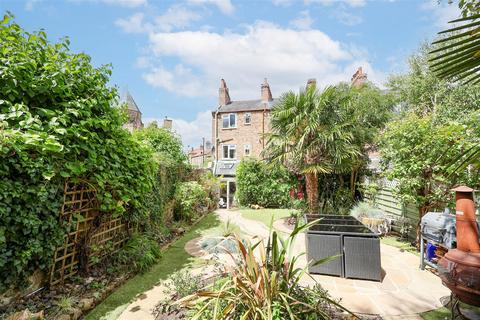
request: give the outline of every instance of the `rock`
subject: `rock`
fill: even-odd
[[[92,298],[85,298],[80,300],[79,305],[82,311],[86,311],[91,309],[94,305],[94,299]]]
[[[141,300],[143,300],[147,298],[147,295],[144,293],[141,294],[137,297]]]
[[[25,309],[25,310],[17,312],[9,316],[6,320],[27,320],[44,319],[44,314],[43,310],[39,312],[35,313],[31,313],[28,309]]]
[[[73,308],[71,312],[70,311],[71,319],[74,320],[80,319],[80,317],[81,317],[83,313],[81,309],[77,308]]]
[[[62,314],[58,316],[54,319],[57,320],[71,320],[71,319],[70,315],[66,314]]]
[[[136,306],[132,308],[129,310],[129,311],[133,313],[134,312],[136,312],[140,310],[141,309],[140,306]]]
[[[89,277],[85,279],[85,284],[90,284],[91,283],[96,279],[93,277]]]
[[[181,227],[177,228],[175,228],[172,230],[175,234],[179,235],[184,233],[185,231],[185,229]]]

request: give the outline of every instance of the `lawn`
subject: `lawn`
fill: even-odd
[[[395,236],[386,236],[381,238],[381,243],[395,247],[400,249],[414,254],[419,255],[418,251],[417,250],[410,242],[402,240]]]
[[[257,221],[264,223],[267,227],[269,226],[273,217],[273,221],[290,216],[292,212],[298,211],[294,209],[257,209],[259,210],[251,209],[239,209],[239,213],[240,212],[244,218]]]
[[[188,241],[201,235],[201,233],[208,229],[213,228],[218,226],[220,222],[214,214],[210,214],[205,217],[196,225],[182,237],[173,243],[162,255],[161,259],[148,271],[142,274],[137,275],[130,279],[125,284],[115,291],[85,317],[84,320],[96,320],[119,307],[131,301],[137,295],[145,291],[150,289],[160,281],[167,279],[169,275],[195,261],[195,259],[185,252],[184,247]]]

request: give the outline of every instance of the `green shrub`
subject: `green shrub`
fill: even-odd
[[[292,176],[282,165],[268,165],[262,161],[254,159],[244,159],[239,164],[236,171],[237,187],[236,195],[240,204],[244,206],[249,206],[253,204],[265,207],[287,207],[291,205],[290,191],[294,185]]]
[[[149,146],[139,143],[122,126],[127,118],[122,109],[113,107],[117,104],[117,90],[108,84],[111,71],[108,66],[93,68],[89,55],[70,53],[68,40],[50,44],[44,31],[29,33],[22,30],[20,26],[10,21],[12,17],[7,15],[0,22],[0,115],[0,275],[0,292],[14,286],[21,286],[27,277],[36,269],[48,270],[56,247],[61,243],[66,227],[59,222],[59,214],[63,198],[63,187],[66,179],[73,181],[86,181],[97,190],[97,197],[102,211],[129,219],[131,216],[144,217],[148,214],[143,204],[144,197],[151,191],[157,166],[153,158],[153,151]]]
[[[122,248],[117,254],[116,257],[119,263],[131,267],[130,270],[143,272],[147,270],[161,257],[161,252],[158,242],[143,234],[135,233]]]
[[[178,183],[176,193],[175,191],[176,207],[174,213],[176,220],[183,220],[192,221],[199,214],[206,213],[208,210],[210,200],[209,199],[207,193],[198,182],[194,181],[190,181],[186,182]]]
[[[190,307],[195,311],[192,319],[301,319],[309,320],[320,319],[331,319],[345,309],[329,297],[328,293],[318,285],[311,287],[305,287],[299,284],[308,267],[301,268],[297,266],[299,256],[292,255],[292,249],[296,235],[312,225],[311,223],[300,227],[296,225],[288,238],[282,240],[276,231],[272,231],[266,245],[261,241],[253,245],[237,238],[237,244],[240,249],[237,257],[235,267],[228,267],[229,272],[222,280],[221,286],[216,283],[180,300],[174,304]],[[339,257],[332,257],[312,264],[319,264]]]

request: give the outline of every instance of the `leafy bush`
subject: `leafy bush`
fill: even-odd
[[[365,202],[359,202],[354,206],[350,212],[350,216],[351,215],[358,219],[367,218],[371,218],[380,219],[384,218],[385,215],[383,211],[377,208],[372,207],[369,203]]]
[[[329,319],[337,312],[345,309],[330,298],[325,290],[318,285],[312,288],[300,286],[300,280],[307,270],[295,266],[299,257],[291,254],[292,247],[297,234],[310,227],[312,222],[301,227],[297,224],[288,239],[280,239],[276,231],[272,231],[266,246],[261,239],[256,245],[246,244],[237,237],[237,243],[240,250],[235,268],[228,268],[229,272],[220,285],[213,285],[184,298],[176,303],[194,307],[195,313],[192,319],[325,319]],[[314,264],[330,261],[330,257],[324,261],[319,261]]]
[[[142,227],[148,231],[156,232],[162,229],[165,224],[169,224],[173,217],[170,206],[174,197],[177,185],[184,177],[187,170],[186,156],[183,151],[180,139],[171,131],[164,128],[160,128],[154,123],[143,129],[134,132],[134,136],[137,140],[150,146],[155,152],[155,160],[158,165],[158,170],[155,176],[154,182],[152,190],[145,198],[143,204],[148,213],[149,220],[142,216],[137,217]]]
[[[150,267],[161,257],[161,251],[158,243],[154,240],[143,234],[136,233],[132,235],[132,236],[129,240],[116,255],[117,259],[119,263],[133,267],[133,271],[138,271],[142,272],[146,271]]]
[[[59,221],[59,213],[63,197],[63,184],[66,179],[87,181],[96,189],[101,210],[128,218],[130,214],[141,216],[148,214],[143,205],[144,196],[152,190],[154,173],[157,169],[151,148],[136,141],[122,126],[126,119],[125,112],[116,107],[117,89],[108,86],[111,70],[106,66],[94,68],[88,55],[70,53],[68,39],[54,44],[48,41],[44,31],[29,33],[22,30],[17,24],[10,22],[12,16],[6,15],[0,23],[0,117],[0,256],[0,291],[19,285],[36,269],[48,269],[55,249],[62,241],[65,228]]]
[[[237,167],[236,175],[237,181],[237,188],[236,195],[240,204],[244,206],[249,206],[253,204],[265,207],[287,207],[291,205],[290,191],[294,185],[292,176],[283,165],[268,165],[262,161],[254,159],[243,159]]]
[[[176,220],[186,220],[190,221],[194,219],[199,213],[205,213],[208,209],[210,200],[209,199],[207,193],[197,181],[193,181],[179,183],[175,195],[176,202],[175,215]]]

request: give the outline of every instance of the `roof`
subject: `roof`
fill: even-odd
[[[278,98],[274,98],[267,103],[263,102],[261,99],[251,100],[247,100],[233,101],[226,105],[220,106],[218,110],[219,113],[228,112],[251,111],[255,111],[267,109],[270,109],[280,102]]]
[[[239,162],[234,160],[218,160],[215,165],[214,168],[214,175],[219,176],[235,176],[236,169]]]
[[[133,98],[129,92],[126,92],[126,96],[125,100],[127,104],[127,109],[130,110],[135,111],[141,113],[141,112]]]

